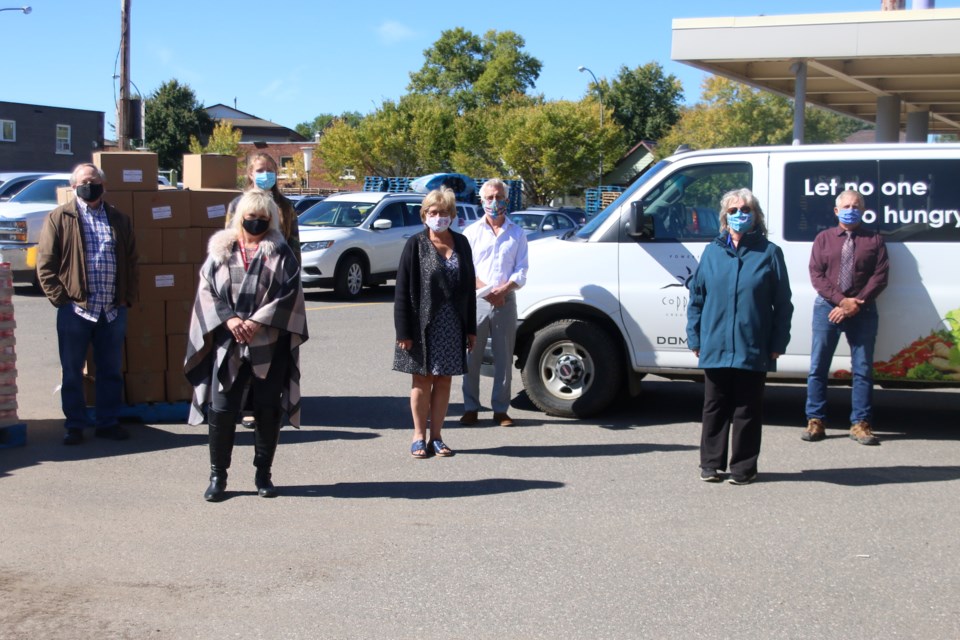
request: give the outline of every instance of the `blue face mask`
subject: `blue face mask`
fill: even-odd
[[[272,189],[276,182],[276,173],[272,172],[259,172],[254,174],[254,183],[256,187],[265,190]]]
[[[749,231],[753,224],[753,213],[746,213],[738,210],[734,213],[727,213],[727,225],[729,229],[737,233],[743,233]]]
[[[862,218],[862,211],[855,208],[847,208],[838,210],[838,217],[841,223],[848,225],[854,225],[859,224]]]
[[[493,201],[482,200],[482,205],[484,212],[492,218],[496,218],[506,213],[506,200],[491,200]]]

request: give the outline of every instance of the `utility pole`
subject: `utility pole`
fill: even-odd
[[[130,5],[130,0],[121,0],[121,35],[120,76],[120,96],[117,117],[117,130],[119,151],[129,151],[129,131],[130,125],[129,121],[130,111],[129,86],[130,82],[130,31],[129,27]]]

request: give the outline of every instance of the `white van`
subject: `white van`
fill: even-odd
[[[805,382],[809,364],[812,308],[816,295],[807,274],[812,240],[819,231],[835,225],[834,198],[847,187],[857,188],[866,198],[864,224],[882,234],[887,243],[891,268],[888,288],[878,297],[880,324],[875,353],[875,379],[881,386],[960,385],[960,148],[960,144],[875,144],[864,145],[737,148],[680,153],[660,162],[575,235],[564,239],[552,238],[530,243],[528,284],[517,292],[519,321],[516,353],[525,389],[533,402],[550,415],[585,417],[606,408],[627,381],[631,393],[639,392],[639,380],[647,373],[676,378],[698,377],[697,360],[686,344],[687,285],[706,246],[717,234],[720,195],[733,188],[748,187],[755,193],[765,213],[769,239],[783,249],[791,281],[795,308],[789,345],[772,378]],[[849,377],[849,349],[842,339],[830,370],[837,382]]]

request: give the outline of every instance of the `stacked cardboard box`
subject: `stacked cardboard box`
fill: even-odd
[[[240,193],[235,189],[228,189],[236,184],[236,158],[222,156],[185,156],[184,184],[203,184],[204,188],[186,190],[157,188],[157,156],[151,153],[114,152],[95,154],[94,162],[107,174],[107,201],[131,216],[139,255],[139,303],[129,310],[125,349],[125,402],[130,405],[153,402],[177,402],[189,400],[193,391],[183,375],[183,368],[190,314],[199,278],[199,270],[206,256],[206,239],[224,226],[227,205]],[[232,174],[225,180],[224,157],[232,163]],[[153,180],[134,183],[138,170]]]

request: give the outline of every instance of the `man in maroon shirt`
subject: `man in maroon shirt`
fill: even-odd
[[[811,356],[806,405],[807,426],[801,437],[811,443],[825,438],[827,382],[832,359],[841,333],[845,334],[850,347],[853,382],[850,437],[863,445],[880,444],[870,425],[873,383],[872,368],[875,341],[878,329],[878,314],[875,300],[887,285],[889,266],[885,245],[879,234],[862,228],[861,219],[865,207],[863,197],[856,190],[846,190],[838,196],[834,210],[839,222],[837,227],[821,231],[814,240],[809,266],[811,281],[819,296],[815,302],[813,314]]]

